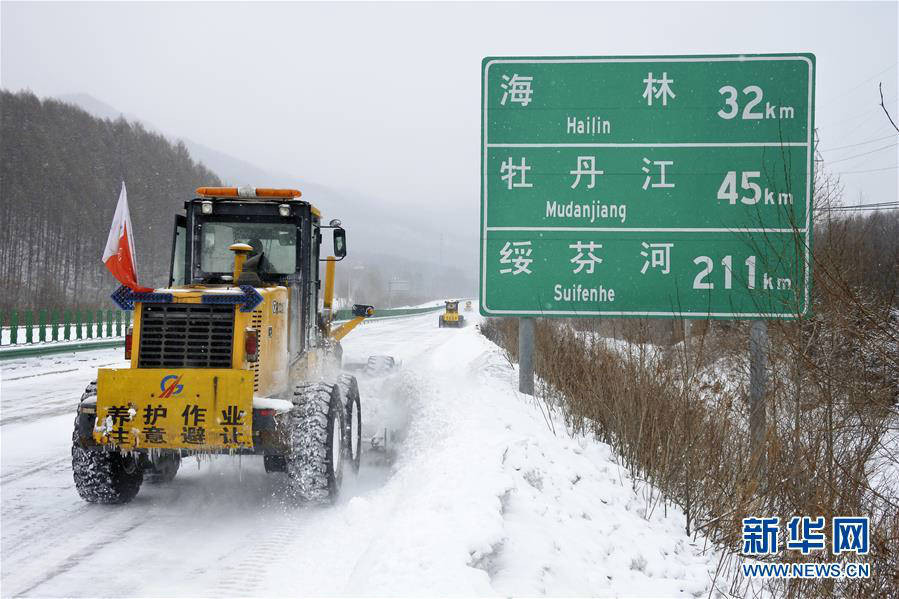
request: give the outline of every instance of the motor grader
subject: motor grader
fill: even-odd
[[[354,305],[352,319],[332,329],[332,303],[335,263],[346,256],[346,233],[337,219],[324,224],[319,210],[301,198],[299,190],[202,187],[184,206],[184,214],[175,215],[169,286],[141,294],[122,286],[112,296],[122,309],[134,310],[133,328],[126,335],[125,356],[131,363],[129,368],[101,368],[83,395],[77,410],[72,451],[75,489],[85,501],[112,504],[131,501],[143,482],[167,482],[175,477],[182,457],[205,454],[261,454],[267,472],[286,472],[288,493],[299,500],[325,502],[337,497],[345,468],[359,470],[361,451],[361,407],[357,379],[340,371],[342,337],[373,312],[372,306]],[[332,231],[333,256],[321,257],[323,231]],[[325,290],[321,290],[320,267],[325,264]]]
[[[445,312],[439,316],[439,327],[456,327],[456,328],[464,326],[464,317],[459,312],[459,300],[447,300],[445,303]]]

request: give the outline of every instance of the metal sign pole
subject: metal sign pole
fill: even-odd
[[[519,392],[532,395],[534,394],[534,319],[529,317],[523,317],[519,319]]]
[[[751,456],[757,472],[760,482],[765,469],[766,455],[766,408],[765,404],[768,336],[767,324],[766,320],[753,320],[750,325],[750,438]]]

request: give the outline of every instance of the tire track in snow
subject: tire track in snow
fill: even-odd
[[[24,467],[11,472],[0,475],[0,484],[5,485],[29,476],[53,469],[57,469],[61,465],[71,461],[71,455],[46,461],[46,459],[36,460],[31,462]]]
[[[179,505],[185,492],[182,487],[174,485],[163,490],[162,497],[156,497],[154,502],[140,507],[133,505],[106,505],[93,504],[82,501],[72,485],[72,498],[65,511],[51,515],[41,512],[33,515],[14,535],[12,539],[17,547],[26,547],[30,551],[3,557],[4,580],[8,580],[10,572],[21,572],[35,563],[35,555],[40,556],[40,562],[52,562],[56,564],[49,572],[15,595],[25,595],[46,584],[78,568],[84,561],[94,557],[104,549],[121,543],[126,547],[132,542],[129,537],[136,529],[154,521],[158,516],[168,512],[173,505]],[[102,537],[79,535],[84,531],[100,527],[104,532]],[[108,590],[107,594],[115,596],[116,591]],[[63,553],[63,557],[54,557],[54,553]],[[54,531],[54,536],[47,536],[48,531]],[[86,594],[97,595],[95,590]],[[25,489],[26,494],[33,490]],[[10,541],[8,533],[5,540]],[[67,590],[64,594],[73,594]]]
[[[107,533],[102,540],[89,542],[86,547],[81,548],[71,553],[45,576],[36,582],[14,594],[16,596],[22,596],[27,595],[37,588],[76,567],[101,550],[139,527],[145,525],[145,521],[138,521],[111,533]]]
[[[74,418],[77,404],[73,403],[71,397],[67,396],[60,401],[44,409],[30,412],[27,414],[13,416],[0,420],[0,427],[16,423],[26,423],[49,417],[59,416],[71,413]]]
[[[26,375],[15,377],[9,377],[5,379],[8,381],[14,381],[31,378],[50,375],[54,374],[58,374],[78,371],[80,368],[72,368],[70,369],[51,371]]]
[[[229,569],[227,574],[219,583],[213,591],[211,595],[220,597],[242,595],[253,595],[258,593],[262,582],[267,578],[270,569],[283,563],[287,557],[285,550],[296,537],[303,524],[293,518],[289,523],[269,532],[266,537],[249,548],[238,548],[237,552],[241,552],[237,566]],[[315,540],[309,539],[310,545]]]

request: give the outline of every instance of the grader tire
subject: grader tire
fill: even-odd
[[[105,504],[121,504],[130,502],[137,494],[143,481],[143,470],[135,458],[122,456],[118,451],[109,451],[101,447],[83,448],[75,442],[72,448],[72,458],[73,476],[77,492],[87,502]]]
[[[386,355],[371,355],[368,359],[365,369],[365,372],[370,375],[382,375],[394,370],[397,366],[396,360],[392,356]]]
[[[151,484],[161,484],[168,483],[174,480],[180,467],[181,457],[179,453],[175,452],[170,452],[163,455],[144,470],[144,482]]]
[[[73,476],[77,492],[87,502],[105,504],[121,504],[129,502],[137,495],[143,480],[143,470],[135,457],[124,457],[117,451],[110,451],[102,447],[86,445],[81,437],[78,418],[76,416],[72,444],[72,462]],[[81,402],[95,400],[97,391],[96,381],[92,381],[87,387],[81,398]]]
[[[345,427],[345,440],[346,456],[355,474],[359,471],[361,461],[362,445],[362,433],[361,400],[356,378],[348,374],[342,374],[338,380],[345,403],[346,416]]]
[[[316,503],[334,502],[339,493],[342,482],[345,451],[343,436],[345,428],[345,409],[338,386],[325,383],[315,383],[296,386],[293,400],[294,406],[290,413],[290,452],[285,458],[288,477],[288,492],[297,500]]]

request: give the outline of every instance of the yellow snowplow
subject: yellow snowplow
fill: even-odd
[[[134,498],[143,482],[168,482],[175,477],[182,457],[197,454],[261,454],[267,472],[286,472],[288,493],[301,500],[331,501],[340,490],[344,468],[359,469],[362,431],[359,390],[354,376],[340,372],[342,351],[339,339],[374,312],[372,306],[354,305],[352,320],[331,330],[335,263],[346,255],[346,234],[339,221],[322,222],[320,212],[292,189],[202,187],[175,220],[169,286],[142,294],[121,286],[112,296],[120,308],[134,311],[134,326],[125,339],[129,368],[102,368],[83,394],[77,412],[72,450],[75,487],[83,499],[96,503],[125,503]],[[322,231],[332,229],[334,256],[321,257]],[[320,311],[320,264],[327,264]]]
[[[464,326],[464,317],[459,312],[459,301],[457,300],[445,301],[445,312],[439,316],[439,327],[460,327]]]

